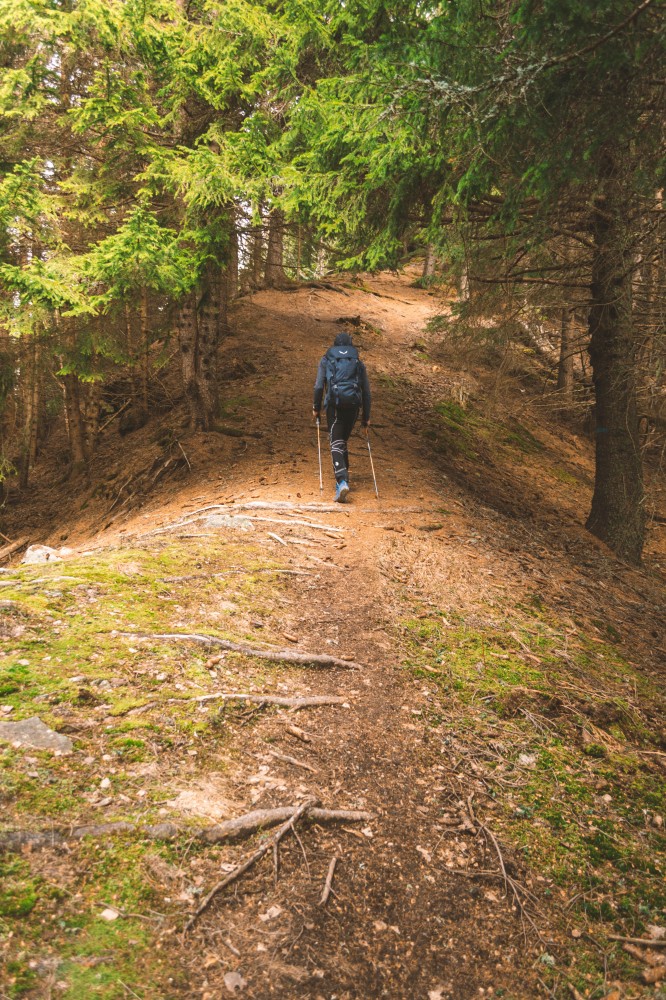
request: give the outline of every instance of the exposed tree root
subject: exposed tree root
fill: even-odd
[[[257,693],[217,692],[201,696],[173,698],[149,702],[141,706],[136,706],[115,715],[137,714],[156,707],[171,704],[186,704],[192,702],[201,704],[216,700],[227,701],[242,701],[254,703],[260,706],[267,705],[274,705],[292,708],[297,710],[305,708],[330,705],[338,705],[347,703],[345,697],[339,696],[326,696],[288,697],[268,695]]]
[[[71,841],[81,840],[88,837],[101,839],[122,834],[134,834],[148,839],[163,840],[172,840],[181,835],[192,836],[209,844],[242,839],[262,829],[266,829],[276,825],[294,814],[296,806],[257,810],[220,824],[194,832],[170,822],[144,826],[131,822],[122,821],[100,824],[91,824],[65,829],[51,829],[47,831],[13,830],[0,831],[0,852],[17,853],[27,849],[35,850],[61,846]],[[373,818],[373,814],[365,811],[322,809],[314,806],[310,800],[306,820],[320,824],[344,822],[367,822]]]
[[[356,670],[364,669],[361,664],[331,656],[326,654],[302,653],[287,649],[266,649],[251,647],[219,638],[215,636],[193,633],[188,634],[172,633],[148,634],[119,632],[124,637],[136,640],[143,639],[158,641],[171,641],[192,642],[200,645],[219,648],[253,657],[266,659],[276,662],[298,663],[304,665]]]
[[[201,832],[201,838],[207,843],[244,839],[261,829],[269,828],[285,820],[293,813],[294,806],[269,809],[259,809],[216,825]],[[315,823],[324,824],[343,822],[368,822],[373,818],[373,814],[365,811],[322,809],[311,804],[307,814],[307,819]]]
[[[307,800],[299,806],[288,810],[288,817],[275,833],[251,855],[211,889],[200,905],[187,922],[184,928],[185,932],[189,931],[203,912],[207,909],[214,898],[227,886],[239,878],[267,853],[275,849],[284,835],[290,830],[295,833],[295,824],[309,811],[313,804],[313,800]]]

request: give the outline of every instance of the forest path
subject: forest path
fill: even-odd
[[[2,829],[52,830],[79,824],[176,822],[181,832],[166,844],[126,831],[0,859],[8,894],[0,902],[0,991],[29,1000],[62,999],[220,1000],[235,991],[253,1000],[445,1000],[551,997],[645,997],[640,965],[602,936],[659,923],[664,741],[659,682],[665,607],[659,569],[637,571],[617,563],[581,526],[590,491],[590,457],[573,435],[536,418],[510,416],[515,401],[483,410],[484,376],[491,387],[496,373],[448,367],[423,329],[448,303],[410,284],[410,275],[383,275],[356,286],[337,277],[330,287],[256,293],[235,304],[221,358],[223,422],[241,436],[182,435],[179,409],[136,433],[129,446],[110,428],[100,444],[90,496],[36,489],[29,516],[34,539],[73,546],[65,563],[15,567],[3,575],[0,669],[4,712],[17,719],[36,715],[74,740],[74,754],[60,757],[11,746],[2,751]],[[372,444],[380,496],[376,498],[365,442],[357,430],[350,441],[352,492],[346,505],[332,505],[333,478],[326,436],[322,432],[323,496],[320,491],[311,395],[317,363],[337,332],[350,322],[373,385]],[[361,809],[374,814],[367,824],[304,825],[282,841],[277,874],[268,856],[217,897],[186,934],[182,929],[208,890],[261,841],[201,844],[193,830],[259,808],[295,805],[313,796],[326,808]],[[194,644],[150,635],[209,633],[255,648],[277,647],[354,659],[361,670],[279,664],[234,651],[213,660]],[[163,460],[163,436],[187,454],[190,468],[119,505],[119,486]],[[300,711],[195,700],[233,691],[287,697],[333,695],[346,701]],[[323,907],[319,897],[333,856],[338,857],[331,896]],[[2,937],[4,915],[17,913],[17,933]],[[118,907],[119,919],[104,923],[107,907]]]
[[[283,907],[274,924],[269,961],[263,946],[265,928],[257,920],[257,899],[248,901],[241,883],[232,917],[222,901],[200,920],[203,940],[223,922],[243,958],[224,957],[224,966],[239,969],[251,997],[449,997],[461,1000],[495,992],[516,997],[534,996],[535,977],[524,957],[525,930],[509,899],[503,902],[498,859],[469,823],[466,799],[479,791],[456,774],[461,756],[432,732],[437,690],[400,669],[406,652],[401,619],[417,617],[442,586],[448,608],[457,589],[473,607],[484,588],[468,544],[471,528],[421,438],[412,377],[424,369],[414,350],[435,305],[425,293],[387,276],[358,290],[340,285],[342,295],[310,289],[288,294],[258,293],[236,310],[231,348],[268,375],[243,380],[242,428],[265,435],[238,445],[224,476],[224,497],[253,502],[330,503],[334,487],[326,431],[322,427],[323,498],[319,489],[315,430],[310,417],[313,380],[320,357],[342,327],[350,328],[367,364],[373,390],[372,445],[380,496],[376,498],[365,441],[357,428],[350,442],[351,495],[336,513],[307,513],[312,519],[344,529],[343,543],[303,529],[265,525],[289,543],[287,548],[267,536],[265,542],[275,560],[309,567],[315,578],[292,576],[284,586],[293,606],[284,620],[284,631],[298,636],[297,649],[347,654],[365,666],[360,675],[337,671],[306,674],[304,694],[339,693],[351,700],[352,711],[318,710],[300,723],[313,738],[300,754],[284,735],[277,746],[317,766],[316,777],[274,760],[270,765],[300,796],[312,794],[324,804],[368,809],[377,816],[363,835],[353,830],[319,832],[309,880],[295,845],[288,848],[294,870],[269,891],[270,872],[255,877],[260,911]],[[318,901],[330,856],[338,856],[332,900],[321,910]],[[430,576],[435,592],[409,596],[405,585],[410,576]],[[206,975],[204,996],[218,997],[220,966]],[[339,320],[360,315],[363,324],[355,329]],[[292,535],[308,540],[312,548],[289,544]],[[473,872],[490,868],[494,874],[478,879]],[[402,548],[405,537],[416,551]],[[223,498],[201,496],[200,503]],[[295,799],[282,792],[281,803]]]

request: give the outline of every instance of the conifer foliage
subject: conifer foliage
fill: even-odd
[[[574,403],[588,374],[594,403],[597,480],[587,527],[627,560],[639,562],[645,537],[646,503],[643,470],[646,430],[664,421],[663,347],[664,261],[664,37],[658,0],[456,0],[444,4],[420,0],[223,0],[7,0],[0,6],[0,404],[4,429],[0,473],[27,486],[46,421],[66,415],[73,469],[83,468],[93,452],[103,410],[102,388],[121,371],[131,373],[138,408],[149,411],[155,367],[170,337],[177,344],[191,425],[205,430],[214,423],[218,407],[217,353],[231,297],[259,287],[277,287],[332,267],[373,269],[399,264],[417,252],[425,258],[423,281],[458,281],[460,320],[499,308],[513,317],[512,337],[543,320],[562,332],[558,388],[565,407]]]

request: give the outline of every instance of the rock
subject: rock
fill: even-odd
[[[56,751],[64,754],[71,753],[73,746],[72,742],[65,736],[54,731],[47,726],[37,717],[32,717],[18,722],[0,722],[0,739],[12,743],[16,743],[35,748]]]
[[[57,562],[62,561],[57,550],[43,545],[34,545],[28,547],[22,561],[25,564],[37,564],[49,562]]]
[[[120,916],[120,912],[111,907],[107,907],[101,912],[100,917],[105,920],[110,922],[116,920]]]
[[[224,984],[229,993],[234,993],[242,991],[246,985],[246,981],[239,972],[229,972],[224,975]]]
[[[40,564],[50,562],[58,562],[74,553],[71,548],[63,547],[57,550],[45,545],[33,545],[28,547],[22,561],[25,564]]]

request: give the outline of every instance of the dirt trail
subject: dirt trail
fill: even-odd
[[[187,938],[162,927],[157,945],[175,973],[155,991],[137,968],[127,994],[93,991],[84,995],[220,999],[234,991],[234,973],[242,977],[242,996],[312,1000],[442,998],[568,996],[572,980],[571,917],[563,908],[574,890],[524,858],[547,829],[540,817],[527,832],[505,837],[508,820],[531,816],[520,797],[540,751],[556,753],[560,724],[578,745],[602,746],[584,774],[595,785],[584,807],[609,812],[597,758],[624,738],[601,714],[609,699],[627,695],[621,670],[604,677],[606,698],[588,723],[581,707],[585,676],[572,650],[586,621],[603,662],[614,663],[596,610],[601,599],[612,612],[619,643],[651,678],[659,670],[662,585],[658,577],[621,567],[580,528],[582,485],[562,498],[547,475],[554,456],[589,475],[589,462],[572,444],[550,438],[536,458],[501,461],[500,445],[469,459],[440,450],[423,435],[437,400],[451,397],[452,375],[417,345],[428,317],[443,305],[401,277],[384,276],[356,289],[340,280],[338,289],[256,294],[236,305],[222,370],[242,360],[241,377],[223,384],[228,417],[254,436],[182,440],[194,471],[177,491],[171,483],[138,510],[90,537],[105,515],[94,506],[76,521],[62,514],[47,541],[56,542],[67,522],[69,545],[158,553],[170,538],[192,536],[190,557],[159,578],[167,603],[154,618],[161,630],[200,631],[204,620],[228,635],[264,635],[300,650],[354,658],[362,671],[311,669],[262,677],[291,695],[336,694],[348,699],[349,708],[320,707],[295,716],[250,713],[248,725],[231,726],[221,751],[212,728],[196,743],[175,740],[138,774],[152,775],[157,805],[178,787],[194,795],[199,815],[217,818],[314,796],[326,807],[366,809],[376,816],[366,827],[309,828],[283,842],[278,879],[266,860],[213,903]],[[334,488],[329,452],[322,436],[325,490],[319,491],[315,430],[309,417],[317,360],[348,318],[363,321],[352,328],[369,372],[374,395],[372,442],[380,495],[376,499],[364,439],[356,432],[350,446],[352,492],[347,504],[327,512]],[[287,569],[267,610],[208,595],[207,545],[216,555],[218,542],[236,561],[218,573],[224,579],[246,566]],[[247,538],[227,524],[198,522],[176,533],[146,534],[214,502],[277,521],[256,521]],[[257,501],[323,505],[298,516],[343,532],[289,525],[290,512],[243,510],[242,504]],[[239,860],[253,849],[248,844],[204,855],[204,888],[219,878],[219,863]],[[151,665],[125,638],[122,664],[138,657],[133,680],[138,695]],[[152,858],[156,878],[187,881],[188,846],[171,875]],[[324,908],[318,903],[330,859],[338,856],[332,895]],[[635,678],[630,711],[650,721],[650,697],[637,695]],[[660,750],[640,764],[652,782],[660,771]],[[605,957],[598,972],[596,998],[610,990]],[[220,687],[200,669],[192,694]],[[300,743],[285,731],[285,720],[302,727],[309,741]],[[553,797],[572,772],[572,759],[564,762]],[[556,663],[572,669],[567,695]],[[545,604],[561,612],[562,625],[546,615]],[[291,765],[283,755],[299,758],[310,770]],[[544,682],[534,671],[558,670]],[[537,784],[526,801],[541,801]]]
[[[262,446],[238,463],[238,479],[259,496],[308,502],[319,499],[315,435],[309,416],[313,379],[319,357],[342,327],[337,318],[358,315],[383,333],[364,332],[357,335],[374,387],[372,443],[381,497],[376,500],[365,443],[357,431],[350,444],[351,495],[341,514],[328,516],[329,523],[344,526],[344,549],[331,542],[314,550],[319,557],[330,551],[335,569],[324,570],[315,584],[296,579],[291,586],[301,613],[289,625],[309,650],[340,649],[368,666],[359,677],[308,676],[308,690],[355,693],[354,712],[333,716],[324,712],[307,727],[314,732],[318,779],[307,781],[307,788],[325,803],[339,797],[377,813],[363,845],[351,833],[330,837],[331,849],[340,855],[335,884],[336,896],[327,911],[318,913],[312,904],[321,887],[318,881],[295,899],[288,886],[273,895],[287,908],[305,910],[299,929],[292,922],[296,953],[315,966],[319,986],[291,985],[269,967],[250,992],[253,996],[424,997],[478,997],[488,988],[510,990],[513,996],[532,996],[531,974],[524,969],[522,987],[515,982],[521,939],[520,923],[510,911],[484,899],[484,889],[463,874],[454,875],[432,860],[433,847],[448,835],[439,823],[442,801],[451,802],[450,757],[431,741],[421,721],[431,695],[423,682],[408,682],[400,672],[400,651],[396,648],[393,589],[386,581],[404,568],[391,562],[386,539],[393,534],[432,524],[447,498],[443,483],[386,387],[394,370],[405,376],[413,366],[410,348],[433,308],[428,298],[398,282],[384,280],[376,304],[364,293],[336,297],[308,291],[276,299],[267,293],[255,296],[250,312],[258,347],[270,350],[283,375],[269,382],[270,400],[253,399],[251,427],[264,430],[269,443],[263,468]],[[485,856],[481,844],[468,844],[466,835],[460,840],[461,865],[471,864],[470,855]],[[334,479],[323,434],[325,501],[331,500]],[[458,570],[464,579],[470,571],[464,566]]]

